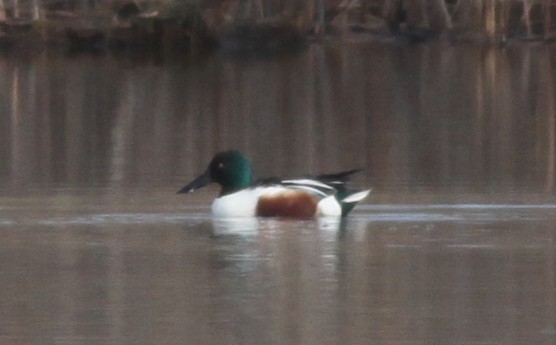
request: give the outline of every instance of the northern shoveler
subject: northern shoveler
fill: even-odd
[[[215,155],[204,173],[178,191],[178,193],[190,193],[213,182],[220,184],[222,188],[219,196],[214,201],[212,205],[212,211],[215,216],[222,217],[251,217],[255,216],[268,217],[311,218],[317,216],[344,216],[353,209],[356,203],[367,197],[371,190],[353,192],[346,189],[345,184],[350,177],[359,170],[351,170],[335,174],[323,175],[312,178],[290,179],[283,180],[274,178],[265,179],[253,182],[251,165],[248,159],[238,151],[225,151]]]

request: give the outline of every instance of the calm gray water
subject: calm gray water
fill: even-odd
[[[273,58],[239,57],[222,54],[200,59],[170,58],[154,59],[107,55],[5,54],[0,59],[0,344],[496,344],[555,344],[556,338],[556,198],[554,189],[555,129],[555,51],[551,46],[519,45],[495,49],[461,45],[408,45],[329,42],[296,55]],[[175,191],[202,171],[216,150],[239,148],[252,158],[258,177],[273,175],[292,176],[364,168],[352,183],[357,187],[373,186],[373,195],[343,222],[329,220],[299,221],[253,219],[217,222],[210,217],[209,206],[218,189],[212,187],[191,195],[175,195]]]

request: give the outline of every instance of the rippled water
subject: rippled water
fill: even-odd
[[[136,212],[102,209],[75,213],[65,209],[45,209],[37,214],[17,208],[3,209],[0,270],[1,308],[0,339],[3,343],[58,344],[92,343],[113,344],[195,343],[226,344],[294,343],[311,344],[366,344],[370,341],[387,344],[462,344],[551,343],[555,340],[554,285],[556,220],[555,205],[383,205],[363,207],[346,220],[293,221],[266,219],[214,221],[204,209],[173,208],[155,212]]]
[[[554,344],[556,340],[556,199],[554,193],[555,101],[552,47],[548,46],[519,46],[496,49],[469,46],[332,44],[311,47],[299,55],[265,59],[240,59],[219,54],[202,61],[141,61],[114,56],[0,56],[0,344],[496,344]],[[251,156],[258,176],[325,173],[358,167],[365,169],[353,180],[354,187],[373,187],[373,195],[345,220],[212,219],[208,208],[218,189],[211,187],[191,195],[175,195],[177,189],[203,171],[214,151],[237,147]]]

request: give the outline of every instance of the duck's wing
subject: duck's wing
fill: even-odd
[[[354,203],[363,199],[369,194],[370,190],[358,192],[347,190],[345,186],[354,174],[361,171],[361,169],[353,169],[336,173],[319,175],[315,177],[298,178],[292,179],[281,179],[272,177],[258,180],[254,184],[254,186],[280,186],[285,188],[305,191],[319,198],[323,198],[334,195],[340,202],[349,203]]]
[[[285,179],[281,179],[273,177],[261,179],[256,181],[252,186],[261,186],[278,185],[289,188],[300,190],[304,190],[310,193],[321,197],[325,197],[336,194],[338,192],[343,192],[345,189],[345,183],[356,173],[362,170],[360,169],[351,169],[353,170],[343,171],[338,173],[326,174],[315,176],[311,176],[303,178]]]
[[[361,169],[353,169],[351,170],[345,171],[337,173],[319,175],[314,179],[330,185],[342,185],[349,181],[354,174],[361,171]]]
[[[318,196],[322,198],[333,195],[338,191],[334,186],[321,182],[317,180],[306,178],[308,179],[292,179],[284,180],[280,181],[280,185],[291,189],[302,190],[314,195]]]

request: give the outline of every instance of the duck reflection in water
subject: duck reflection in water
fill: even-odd
[[[216,237],[230,235],[243,235],[248,236],[257,234],[259,230],[264,229],[267,231],[274,229],[278,230],[284,228],[285,223],[289,218],[269,218],[247,217],[213,217],[211,220],[212,230],[211,228],[212,235]],[[305,223],[304,228],[314,228],[326,232],[337,232],[341,237],[346,226],[346,218],[336,217],[319,217],[315,219],[302,220]]]

